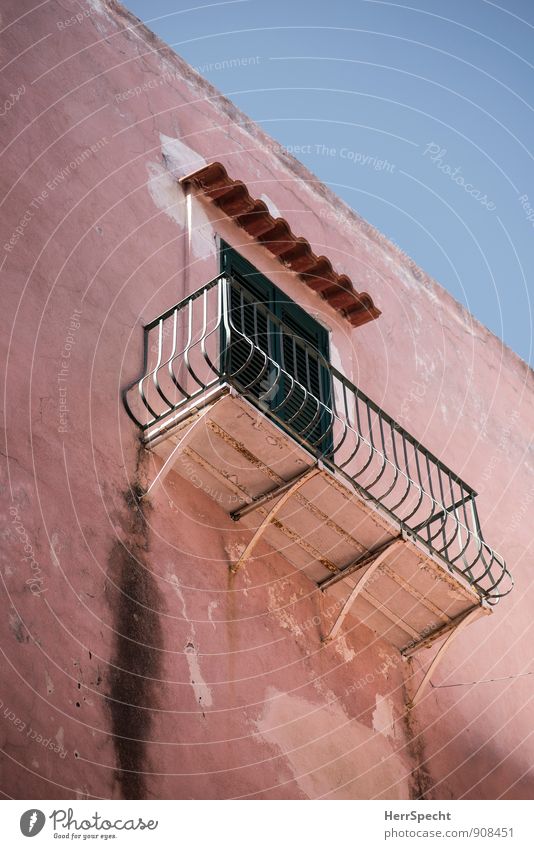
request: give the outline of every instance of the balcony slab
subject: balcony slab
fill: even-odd
[[[447,635],[469,615],[471,620],[492,610],[461,574],[452,571],[446,562],[426,549],[382,509],[348,484],[342,475],[321,463],[266,415],[225,384],[192,402],[173,422],[166,422],[145,436],[145,443],[174,471],[201,488],[238,520],[238,525],[253,534],[263,525],[260,546],[266,544],[285,558],[297,571],[302,572],[320,589],[338,602],[340,610],[351,593],[355,596],[350,612],[375,632],[407,655]],[[266,567],[265,548],[253,549],[247,564],[250,569]],[[316,472],[300,482],[294,493],[283,485],[316,466]],[[361,581],[364,571],[372,568],[374,552],[385,551],[369,579]],[[240,510],[271,491],[274,497],[265,499],[241,515]],[[265,521],[279,500],[279,508]],[[325,622],[325,637],[332,624]],[[349,566],[351,574],[341,574]],[[362,587],[354,594],[357,583]]]

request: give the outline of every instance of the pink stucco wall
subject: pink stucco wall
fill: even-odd
[[[3,793],[18,798],[126,797],[193,798],[458,798],[528,797],[532,794],[531,677],[468,684],[529,671],[532,637],[531,535],[534,482],[529,443],[534,414],[531,373],[524,363],[373,229],[369,227],[124,10],[114,4],[91,0],[82,19],[64,25],[81,7],[70,0],[42,5],[10,0],[2,6],[4,97],[19,92],[3,120],[1,254],[5,442],[2,448],[2,579],[0,727]],[[348,619],[347,636],[322,649],[319,627],[299,627],[317,617],[320,603],[304,577],[298,578],[283,557],[266,549],[233,580],[228,575],[228,558],[247,537],[207,495],[174,474],[141,512],[132,493],[154,470],[121,404],[120,390],[140,373],[143,324],[218,273],[215,235],[223,237],[332,330],[332,361],[478,490],[486,538],[506,556],[518,586],[491,616],[469,627],[453,646],[432,682],[466,685],[433,689],[409,717],[405,710],[407,665],[363,624]],[[194,200],[191,239],[185,238],[186,209],[176,177],[216,159],[264,199],[373,298],[383,312],[379,320],[356,330],[217,212]],[[426,667],[433,651],[417,655],[413,671]]]

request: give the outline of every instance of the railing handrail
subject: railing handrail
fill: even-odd
[[[315,358],[322,363],[325,369],[333,375],[351,391],[360,398],[365,405],[369,407],[395,430],[403,435],[412,445],[423,453],[445,473],[451,476],[454,481],[465,489],[474,498],[478,493],[415,437],[360,389],[333,365],[310,343],[300,337],[295,337],[296,344],[312,353]],[[222,273],[181,303],[183,304],[202,293],[205,289],[209,289],[221,279],[230,279],[233,286],[237,286],[243,293],[247,297],[279,327],[284,328],[291,334],[291,329],[262,302],[255,301],[243,284],[229,273]]]

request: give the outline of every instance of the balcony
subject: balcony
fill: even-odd
[[[407,656],[445,636],[449,641],[461,626],[486,613],[513,588],[504,560],[483,540],[474,491],[275,315],[254,299],[238,280],[222,274],[145,327],[143,375],[123,393],[127,412],[141,430],[144,445],[159,454],[164,462],[150,489],[171,469],[203,486],[251,534],[244,553],[230,568],[235,573],[251,556],[261,537],[339,603],[339,616],[323,637],[327,640],[336,637],[349,610]]]

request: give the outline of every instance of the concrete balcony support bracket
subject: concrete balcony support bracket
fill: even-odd
[[[406,540],[402,537],[397,537],[390,542],[387,546],[381,548],[372,559],[366,558],[361,563],[361,573],[355,584],[344,603],[339,614],[330,631],[323,639],[323,643],[327,643],[335,639],[341,628],[346,617],[359,594],[364,590],[365,585],[387,557],[397,548],[405,544]],[[350,567],[352,572],[353,567]]]
[[[232,518],[236,521],[243,515],[271,500],[278,499],[256,530],[236,563],[230,566],[231,573],[235,574],[252,553],[255,547],[262,537],[265,531],[285,503],[309,480],[320,472],[320,465],[316,463],[290,481],[265,494],[240,510],[233,513]]]
[[[415,694],[407,706],[412,709],[422,698],[429,685],[432,676],[452,642],[464,627],[480,616],[483,611],[481,605],[477,605],[457,620],[449,630],[446,638],[439,648],[420,683],[417,688]],[[417,644],[413,649],[412,653],[418,648]]]
[[[173,468],[177,457],[191,440],[193,433],[197,426],[211,409],[207,406],[206,409],[196,417],[173,448],[147,489],[142,498],[148,497],[157,486],[161,485],[169,473]]]

